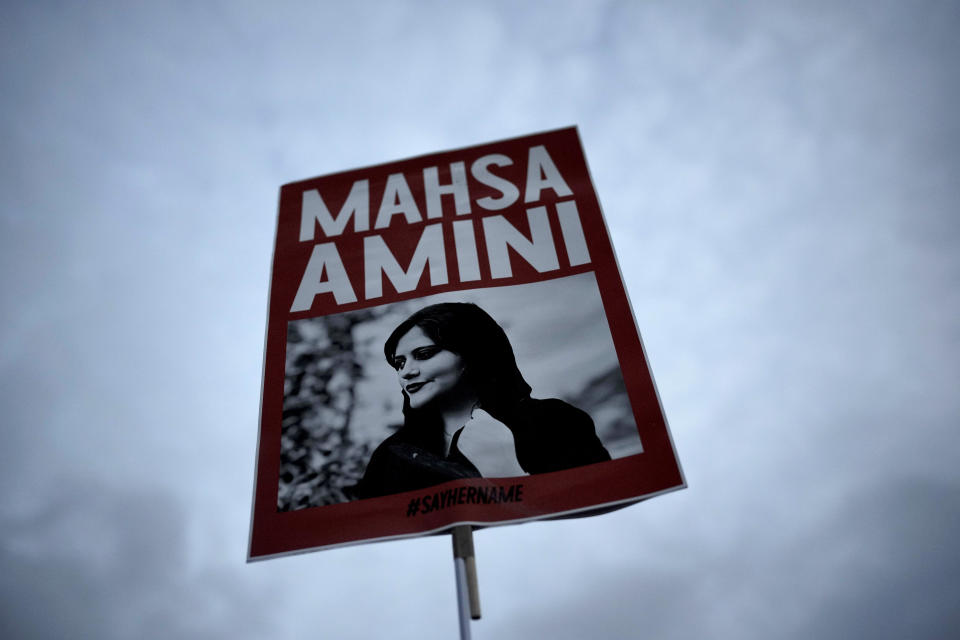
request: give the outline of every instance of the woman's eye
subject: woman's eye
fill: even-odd
[[[438,349],[432,347],[417,350],[413,353],[414,357],[418,360],[425,360],[430,358],[437,353]]]
[[[403,366],[405,362],[405,359],[401,358],[395,358],[393,361],[393,365],[395,369],[399,371]]]

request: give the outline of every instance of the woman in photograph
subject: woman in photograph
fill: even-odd
[[[482,308],[470,303],[441,303],[419,310],[399,325],[384,343],[385,360],[396,370],[404,398],[402,427],[382,442],[374,452],[355,491],[360,499],[420,489],[458,478],[483,477],[508,477],[562,470],[610,459],[588,414],[559,399],[535,399],[518,368],[513,350],[503,329]]]

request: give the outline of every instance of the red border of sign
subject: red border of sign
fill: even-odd
[[[686,486],[593,185],[575,126],[338,173],[284,185],[281,189],[268,311],[260,420],[248,561],[331,547],[435,533],[459,524],[489,526],[576,514],[589,515],[591,511],[623,505]],[[424,490],[288,512],[277,512],[277,502],[287,322],[294,319],[341,312],[445,291],[537,281],[589,271],[595,273],[643,448],[640,454],[564,471],[513,478],[458,480]],[[561,173],[572,184],[592,262],[582,267],[566,267],[560,274],[530,274],[504,282],[489,281],[457,284],[401,295],[391,292],[373,302],[359,302],[330,309],[317,302],[309,312],[288,312],[311,248],[298,240],[301,193],[310,188],[342,189],[359,178],[403,172],[413,177],[424,166],[439,166],[492,153],[518,157],[534,145],[545,144]],[[411,498],[454,486],[507,486],[523,483],[524,502],[477,505],[457,505],[413,517],[405,516]],[[447,262],[455,263],[455,254]]]

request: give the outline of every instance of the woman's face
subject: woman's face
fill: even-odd
[[[414,326],[398,340],[393,361],[398,373],[400,384],[407,394],[411,407],[420,408],[437,399],[449,398],[457,388],[462,379],[464,368],[464,361],[458,354],[440,347],[418,327]]]

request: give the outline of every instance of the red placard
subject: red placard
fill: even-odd
[[[685,486],[575,127],[567,128],[298,181],[281,187],[268,313],[260,423],[249,554],[251,560],[321,548],[434,533],[461,523],[486,526],[568,515],[588,515]]]

